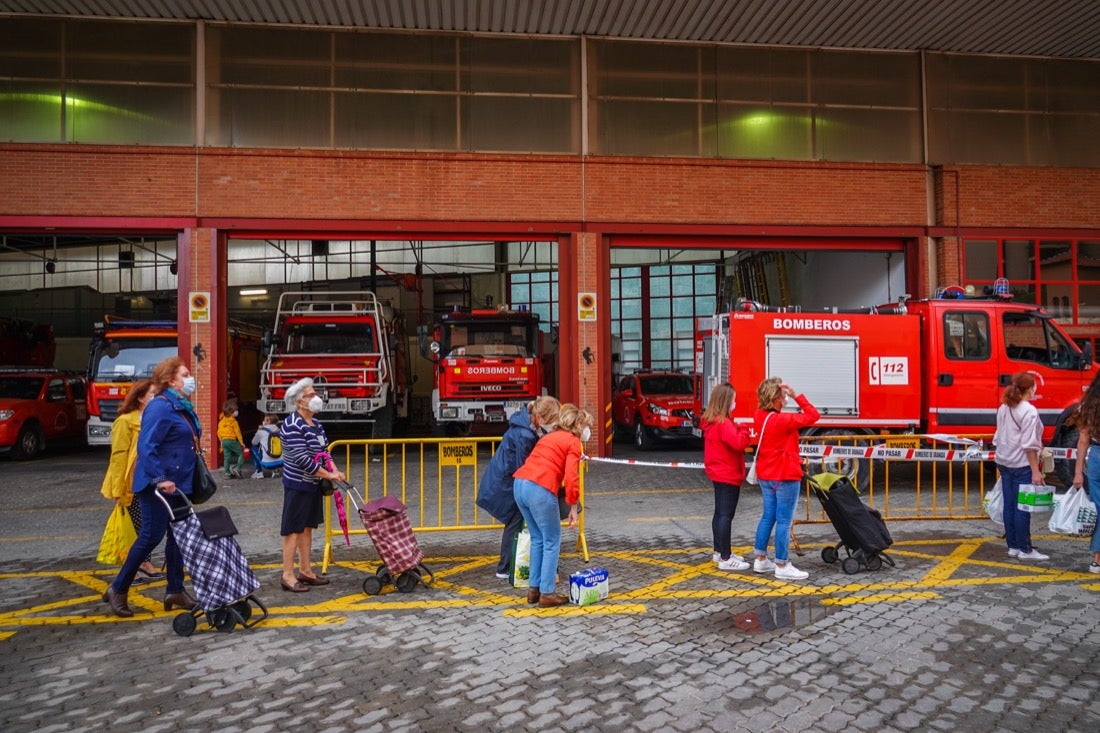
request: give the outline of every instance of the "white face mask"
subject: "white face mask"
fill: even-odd
[[[197,385],[196,379],[192,376],[183,377],[182,385],[179,392],[185,396],[189,396],[195,392]]]
[[[590,440],[591,436],[591,429],[586,426],[582,431],[580,438],[581,442],[586,442]]]
[[[732,415],[736,407],[736,401],[732,401],[730,406],[729,413]]]
[[[540,430],[543,434],[547,434],[552,433],[556,426],[552,423],[545,425],[540,425]]]
[[[322,398],[315,394],[309,401],[307,405],[308,410],[313,413],[319,413],[323,409],[324,403]]]
[[[234,411],[232,415],[232,417],[237,418],[239,415],[239,411]]]

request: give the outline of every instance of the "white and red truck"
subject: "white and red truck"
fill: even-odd
[[[432,409],[436,426],[451,434],[468,434],[475,425],[495,424],[503,428],[510,416],[532,400],[547,393],[550,365],[537,315],[527,310],[517,310],[504,307],[496,309],[455,310],[444,314],[435,326],[431,343],[427,341],[426,332],[422,332],[421,353],[435,362]]]
[[[392,438],[396,420],[408,417],[409,380],[404,333],[400,315],[369,291],[349,292],[284,292],[279,298],[274,329],[265,339],[268,354],[261,370],[257,408],[264,413],[285,414],[294,408],[285,403],[286,389],[302,377],[313,378],[317,393],[326,401],[319,418],[326,423],[362,423],[371,425],[371,437]]]
[[[733,419],[750,423],[756,404],[756,388],[768,376],[778,376],[804,393],[822,415],[806,435],[941,434],[992,437],[1002,393],[1014,373],[1025,371],[1033,375],[1038,385],[1033,401],[1045,425],[1044,439],[1059,445],[1070,439],[1062,424],[1098,372],[1089,346],[1083,352],[1050,316],[1035,305],[1014,302],[1006,297],[958,297],[913,301],[903,298],[898,303],[852,312],[833,310],[810,312],[793,307],[772,307],[740,300],[733,311],[701,319],[697,325],[697,367],[703,374],[700,404],[704,406],[711,387],[728,380],[739,393]]]
[[[111,429],[125,395],[133,382],[151,377],[153,369],[162,359],[178,355],[178,333],[176,321],[142,321],[106,316],[102,322],[96,323],[89,350],[87,403],[88,409],[87,440],[89,445],[110,445]]]

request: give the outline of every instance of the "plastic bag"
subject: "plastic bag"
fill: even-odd
[[[1001,480],[999,477],[992,488],[988,491],[983,499],[983,508],[991,520],[998,524],[1003,524],[1003,497],[1001,484]]]
[[[755,465],[756,461],[754,459],[748,470],[744,480],[744,483],[755,485],[758,484],[757,474]]]
[[[119,565],[123,564],[133,543],[136,541],[137,537],[132,520],[126,508],[121,504],[117,504],[108,518],[97,556],[97,562],[107,565]]]
[[[1051,532],[1072,535],[1091,535],[1095,528],[1097,520],[1097,508],[1083,488],[1077,487],[1071,487],[1067,493],[1055,499],[1055,508],[1048,523],[1048,527]]]
[[[529,530],[525,525],[517,535],[513,545],[512,562],[509,580],[514,588],[525,588],[530,586],[530,558],[531,542]]]

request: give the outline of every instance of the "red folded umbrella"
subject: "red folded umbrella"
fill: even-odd
[[[347,514],[342,496],[341,488],[337,484],[337,489],[333,492],[332,497],[334,502],[339,523],[343,532],[347,546],[351,547]]]

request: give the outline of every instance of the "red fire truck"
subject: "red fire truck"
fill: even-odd
[[[453,434],[467,434],[475,424],[494,423],[503,427],[511,415],[536,397],[546,394],[550,368],[549,357],[545,354],[538,316],[530,311],[502,309],[457,310],[444,314],[434,330],[434,340],[427,344],[426,333],[422,333],[421,354],[436,361],[432,403],[433,415],[438,426]]]
[[[178,354],[177,325],[176,321],[132,321],[108,315],[102,323],[96,323],[91,343],[88,370],[88,413],[87,436],[89,445],[109,445],[112,425],[130,384],[137,380],[150,378],[154,366],[163,359]]]
[[[1076,404],[1097,372],[1089,346],[1081,350],[1043,309],[1002,298],[969,298],[959,297],[910,302],[904,298],[895,304],[853,312],[811,312],[739,301],[735,311],[700,320],[699,330],[706,332],[697,341],[703,376],[703,405],[713,385],[729,380],[739,395],[733,419],[751,422],[757,385],[768,376],[779,376],[806,395],[822,415],[807,435],[841,435],[894,433],[939,433],[992,437],[1002,391],[1015,372],[1028,371],[1037,379],[1034,401],[1045,426],[1045,441],[1053,438],[1069,408]]]
[[[280,295],[273,334],[267,339],[268,355],[261,371],[257,408],[263,413],[285,414],[291,408],[285,404],[285,390],[300,378],[310,377],[326,403],[320,418],[325,423],[366,423],[372,425],[372,437],[391,438],[395,420],[407,417],[409,380],[402,321],[390,305],[381,303],[372,291],[352,292],[287,292]]]

